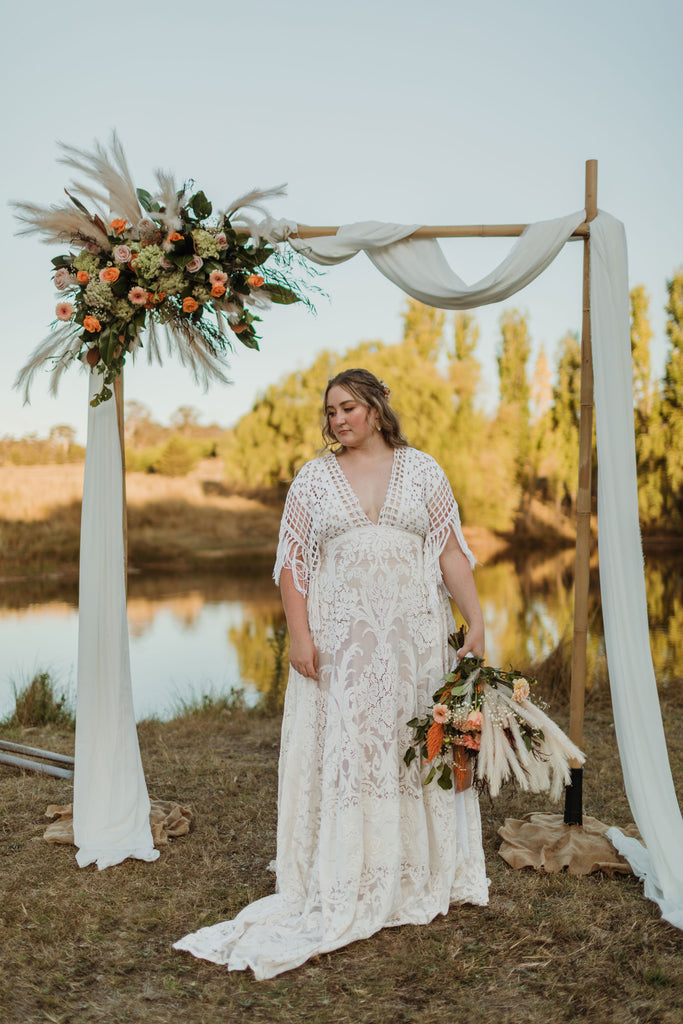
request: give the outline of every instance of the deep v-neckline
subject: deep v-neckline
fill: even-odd
[[[382,504],[379,511],[377,521],[372,520],[363,507],[357,494],[339,463],[337,456],[333,452],[328,453],[336,472],[341,479],[343,485],[346,489],[361,516],[372,526],[380,526],[385,510],[393,492],[395,477],[397,469],[400,449],[395,447],[389,480]]]

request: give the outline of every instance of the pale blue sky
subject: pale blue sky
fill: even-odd
[[[463,2],[351,0],[335,5],[307,0],[209,5],[139,0],[81,6],[39,1],[4,12],[0,56],[5,152],[1,179],[3,198],[56,202],[68,178],[57,158],[56,139],[85,148],[117,127],[138,185],[150,186],[157,165],[196,181],[219,208],[250,187],[288,183],[288,196],[270,204],[273,215],[307,223],[344,223],[369,219],[418,223],[467,223],[540,220],[582,208],[585,159],[599,159],[599,206],[626,222],[631,284],[644,283],[652,296],[655,370],[663,369],[665,282],[683,262],[683,135],[681,131],[683,6],[678,0],[573,0],[572,4],[538,0]],[[405,298],[362,257],[326,273],[317,317],[296,308],[276,309],[264,316],[261,354],[240,350],[231,359],[234,387],[214,386],[206,396],[176,364],[149,369],[140,364],[126,372],[126,398],[144,401],[162,422],[181,404],[195,405],[205,420],[229,424],[250,407],[258,392],[290,369],[307,364],[321,348],[343,349],[365,338],[398,341]],[[86,382],[76,367],[66,373],[57,400],[48,396],[46,378],[39,379],[27,409],[10,385],[31,350],[46,334],[56,299],[50,280],[51,249],[35,240],[15,237],[10,208],[0,206],[5,317],[0,344],[0,434],[46,433],[54,423],[71,423],[84,438]],[[580,323],[580,245],[570,244],[543,277],[505,304],[528,311],[534,345],[553,353],[560,336]],[[500,259],[510,242],[469,240],[446,246],[456,271],[467,281],[475,281]],[[501,306],[477,311],[482,333],[479,352],[490,394],[496,393],[495,355]]]

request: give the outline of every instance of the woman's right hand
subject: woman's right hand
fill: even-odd
[[[291,637],[289,659],[292,668],[302,676],[318,681],[318,653],[310,634],[305,637]]]

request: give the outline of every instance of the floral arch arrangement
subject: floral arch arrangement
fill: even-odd
[[[51,392],[56,392],[61,373],[75,359],[83,360],[102,375],[102,388],[92,400],[94,406],[112,397],[111,385],[121,372],[127,355],[142,347],[142,336],[146,331],[149,361],[162,363],[158,329],[165,330],[169,348],[204,386],[212,379],[226,382],[224,355],[235,337],[247,347],[258,349],[258,312],[273,303],[310,302],[292,276],[293,255],[289,247],[283,253],[246,212],[250,210],[267,215],[261,204],[266,198],[284,194],[283,187],[248,192],[217,215],[203,191],[193,192],[189,184],[178,189],[171,174],[156,171],[157,188],[154,193],[134,186],[120,141],[114,132],[109,152],[97,142],[92,154],[61,143],[61,162],[84,175],[87,182],[74,182],[65,191],[68,199],[60,205],[43,206],[27,202],[14,202],[17,217],[24,223],[21,234],[39,234],[45,241],[69,248],[52,259],[55,286],[60,295],[50,334],[36,349],[15,382],[27,402],[34,373],[47,362],[53,361]]]

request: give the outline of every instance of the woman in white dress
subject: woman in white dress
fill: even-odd
[[[423,715],[449,663],[447,637],[454,627],[447,590],[470,627],[460,655],[484,656],[484,622],[472,574],[474,560],[462,534],[457,506],[444,474],[433,458],[408,446],[389,402],[388,388],[366,370],[351,369],[330,380],[325,394],[323,435],[328,451],[303,467],[290,488],[283,517],[275,571],[289,627],[291,668],[284,708],[279,773],[276,893],[247,906],[234,920],[204,928],[180,940],[174,947],[236,970],[251,968],[258,979],[271,977],[388,926],[427,923],[455,902],[488,903],[478,801],[473,789],[455,795],[434,784],[423,786],[424,770],[417,759],[407,768],[402,758],[413,736],[407,721]]]

